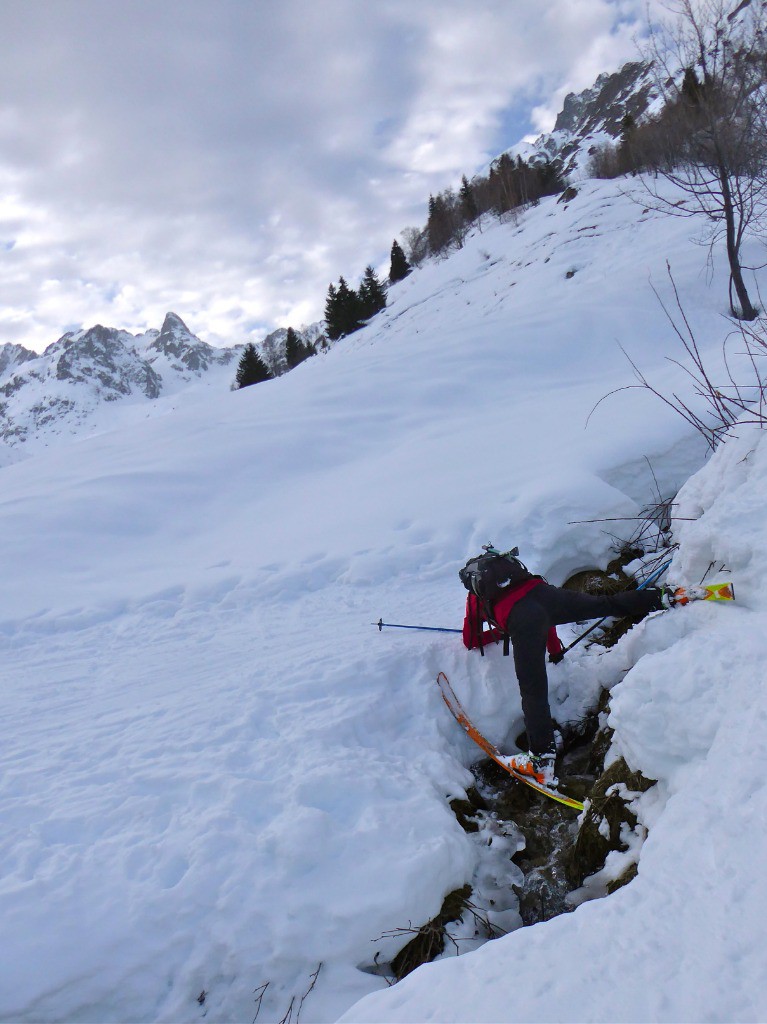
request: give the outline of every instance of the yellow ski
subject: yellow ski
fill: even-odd
[[[669,594],[671,601],[674,605],[685,605],[692,601],[702,600],[715,601],[734,601],[734,585],[730,582],[715,584],[686,586],[681,586],[673,589],[669,588]]]

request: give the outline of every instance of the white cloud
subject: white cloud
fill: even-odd
[[[549,97],[589,85],[597,73],[631,56],[630,25],[640,6],[632,0],[474,0],[383,0],[374,6],[350,0],[162,0],[5,0],[0,6],[0,339],[42,348],[70,324],[101,322],[136,330],[158,325],[167,309],[177,310],[202,337],[228,344],[283,324],[321,316],[327,284],[341,273],[353,281],[368,262],[380,263],[401,228],[424,220],[427,195],[471,173],[495,152],[518,140],[499,134],[509,107],[534,108],[541,127],[552,117]]]

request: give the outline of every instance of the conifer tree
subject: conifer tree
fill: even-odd
[[[337,291],[338,314],[337,318],[340,331],[339,337],[352,333],[362,326],[362,319],[360,301],[357,292],[349,287],[343,276],[340,276]]]
[[[384,287],[379,280],[372,265],[368,265],[365,270],[359,291],[360,316],[362,320],[368,320],[386,306],[386,293]]]
[[[329,286],[325,306],[324,318],[326,325],[326,332],[329,339],[334,341],[341,337],[342,333],[340,306],[338,291],[332,282]]]
[[[563,189],[564,183],[560,174],[555,164],[549,160],[545,160],[542,164],[537,165],[535,169],[535,183],[537,187],[537,197],[555,194]]]
[[[704,95],[703,88],[699,80],[695,68],[690,66],[685,69],[681,90],[681,95],[690,106],[700,106],[702,100]]]
[[[239,362],[235,380],[236,388],[240,389],[270,379],[271,374],[252,343],[247,343]]]
[[[628,111],[621,120],[621,137],[617,152],[617,169],[622,174],[633,172],[637,169],[637,162],[635,154],[635,142],[637,126],[634,118]]]
[[[472,186],[464,174],[462,178],[462,184],[459,193],[461,208],[461,212],[466,223],[471,224],[477,219],[478,213],[478,209]]]
[[[448,198],[445,193],[435,196],[429,195],[427,230],[429,250],[432,254],[437,254],[445,250],[452,240],[452,228]]]
[[[287,330],[285,355],[289,370],[292,369],[308,358],[312,354],[312,350],[310,346],[301,341],[297,334],[291,326]]]
[[[392,244],[390,259],[389,281],[392,283],[402,280],[410,273],[411,268],[406,256],[402,248],[395,239]]]
[[[325,309],[326,334],[330,340],[337,340],[360,328],[363,319],[361,309],[360,299],[356,291],[349,287],[342,275],[337,286],[330,284]]]

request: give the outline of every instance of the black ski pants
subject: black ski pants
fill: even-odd
[[[506,622],[506,628],[510,635],[530,752],[539,754],[555,750],[554,732],[549,703],[546,664],[546,641],[550,627],[568,623],[607,616],[619,616],[643,614],[660,609],[660,592],[656,589],[623,592],[612,595],[596,596],[559,588],[543,583],[533,589],[512,607]]]

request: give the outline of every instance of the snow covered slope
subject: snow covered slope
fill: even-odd
[[[514,223],[483,225],[452,258],[425,266],[392,290],[389,307],[369,327],[278,380],[239,391],[3,468],[0,495],[0,556],[7,583],[0,597],[3,739],[0,761],[0,945],[7,953],[0,988],[0,1018],[25,1021],[240,1020],[332,1019],[449,1019],[448,999],[467,964],[514,979],[520,1002],[502,1005],[510,1019],[572,1017],[572,986],[539,984],[531,953],[523,976],[515,967],[520,948],[544,945],[552,965],[575,943],[630,947],[638,934],[665,954],[678,905],[665,918],[633,893],[658,884],[668,894],[682,835],[693,859],[685,893],[712,908],[711,880],[727,882],[717,851],[731,852],[716,793],[707,804],[699,781],[710,776],[721,696],[714,624],[708,609],[653,620],[604,660],[582,653],[551,672],[556,713],[573,718],[643,653],[614,706],[629,755],[661,777],[639,881],[614,899],[586,904],[572,915],[425,969],[392,990],[365,969],[392,956],[403,940],[382,933],[434,917],[445,894],[465,882],[489,884],[488,867],[447,806],[472,780],[467,768],[475,754],[441,705],[432,677],[446,669],[481,727],[502,747],[517,733],[522,713],[508,659],[470,657],[454,637],[376,632],[369,624],[379,618],[459,626],[464,602],[456,571],[481,542],[518,543],[526,562],[559,583],[570,571],[607,559],[611,542],[600,525],[574,521],[632,514],[654,494],[647,456],[663,489],[670,493],[704,460],[699,440],[645,391],[628,391],[592,409],[601,396],[631,379],[617,339],[659,383],[681,387],[684,374],[667,361],[671,333],[649,284],[666,293],[665,260],[669,258],[704,352],[720,353],[727,279],[688,238],[688,222],[645,212],[610,183],[587,185],[568,206],[549,199]],[[737,954],[701,938],[701,978],[696,978],[696,948],[690,946],[684,968],[710,997],[708,1017],[724,1019],[735,973],[759,938],[749,909]],[[632,966],[672,1016],[678,981],[659,954]],[[696,698],[712,702],[670,750],[656,712]],[[743,603],[716,622],[724,644],[759,617],[759,592],[747,577]],[[472,1007],[453,1002],[463,1019],[502,1019],[488,991]],[[754,525],[764,502],[748,499],[747,468],[762,457],[732,450]],[[734,538],[712,554],[747,572],[749,550]],[[750,797],[748,839],[765,816],[764,790],[754,785]],[[693,541],[682,570],[696,571],[714,534]],[[594,972],[591,990],[598,1020],[610,985]],[[509,927],[517,918],[509,888],[496,910]],[[707,508],[713,476],[687,499]],[[767,902],[756,870],[748,897],[763,908]],[[510,864],[501,856],[496,881],[504,888]],[[715,961],[723,981],[717,993],[708,983]],[[712,665],[695,660],[697,634]],[[588,929],[614,928],[615,942]]]

